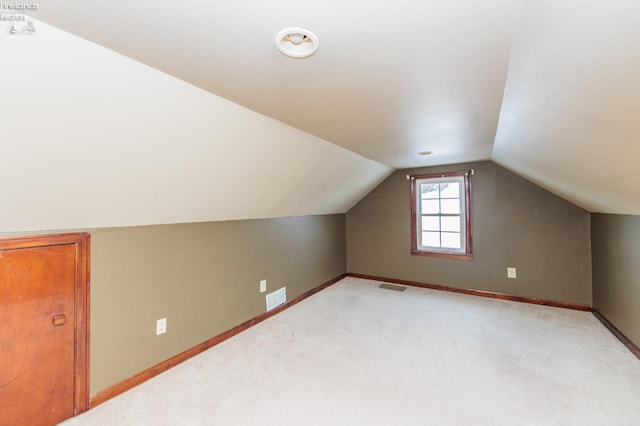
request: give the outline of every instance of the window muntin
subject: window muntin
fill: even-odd
[[[412,253],[423,255],[439,255],[445,257],[471,258],[470,187],[469,176],[470,172],[459,172],[411,176],[412,202]]]

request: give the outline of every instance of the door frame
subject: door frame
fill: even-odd
[[[74,295],[74,310],[75,314],[74,329],[74,359],[74,416],[89,410],[89,295],[90,273],[90,234],[85,232],[75,233],[39,235],[4,238],[0,238],[0,258],[3,251],[19,249],[66,245],[75,245],[76,253]]]

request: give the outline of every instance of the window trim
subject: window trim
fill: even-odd
[[[428,256],[464,260],[472,260],[472,216],[471,193],[471,181],[470,177],[473,173],[473,170],[466,170],[451,172],[423,174],[409,176],[410,180],[411,206],[411,255]],[[465,212],[465,251],[430,250],[426,250],[418,248],[417,194],[417,181],[422,179],[456,177],[459,177],[463,176],[464,188]]]

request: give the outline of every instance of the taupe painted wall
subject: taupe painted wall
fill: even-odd
[[[623,333],[637,345],[640,345],[640,216],[600,214],[592,214],[593,286],[594,306]]]
[[[259,281],[267,278],[267,293],[286,285],[288,300],[346,272],[345,215],[329,215],[270,219],[91,230],[91,292],[90,387],[93,394],[260,314],[265,311],[265,296],[259,293]],[[167,317],[167,334],[155,336],[156,319]]]
[[[403,170],[397,171],[349,211],[346,218],[347,228],[347,268],[349,272],[504,293],[515,295],[588,304],[592,303],[590,237],[590,213],[574,205],[491,162]],[[469,169],[476,169],[472,177],[473,239],[473,261],[468,261],[410,255],[410,187],[405,175]],[[505,270],[508,266],[517,268],[517,279],[507,279]]]

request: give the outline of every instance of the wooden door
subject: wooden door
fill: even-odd
[[[0,425],[53,425],[87,409],[87,331],[86,322],[87,306],[88,235],[84,234],[72,234],[59,236],[35,237],[0,241],[0,402]]]

